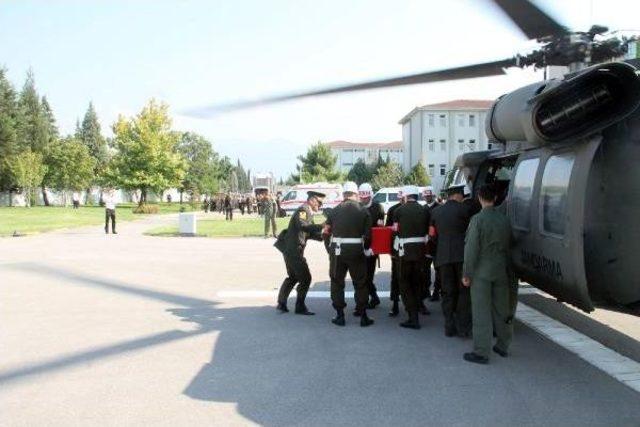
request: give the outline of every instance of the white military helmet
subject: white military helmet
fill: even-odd
[[[423,195],[427,196],[428,195],[434,195],[434,191],[432,186],[426,186],[423,191]]]
[[[356,183],[351,181],[350,181],[343,183],[343,191],[344,193],[348,192],[357,194],[358,192],[358,187]]]
[[[419,194],[419,190],[417,186],[411,185],[407,185],[405,186],[404,186],[402,191],[404,196],[412,196],[410,195],[418,196]]]
[[[373,192],[372,187],[369,183],[363,183],[359,186],[358,190],[359,196],[362,198],[368,198],[372,197]]]

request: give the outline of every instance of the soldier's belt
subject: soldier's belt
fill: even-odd
[[[416,236],[414,237],[408,237],[404,238],[396,237],[394,241],[394,249],[398,252],[398,256],[400,257],[404,256],[404,245],[414,243],[426,243],[426,236]]]
[[[341,245],[344,244],[362,244],[364,239],[360,238],[350,238],[334,237],[332,236],[330,240],[330,244],[335,244],[335,247],[334,252],[336,256],[339,256],[341,252]]]

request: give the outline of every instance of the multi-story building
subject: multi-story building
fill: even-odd
[[[398,124],[402,124],[403,146],[404,151],[402,164],[404,172],[408,173],[418,162],[422,162],[426,169],[435,190],[440,191],[444,182],[445,175],[453,166],[457,157],[461,154],[467,152],[491,149],[491,144],[488,144],[484,126],[487,112],[493,104],[494,100],[455,100],[446,102],[416,107],[403,117]]]
[[[332,150],[333,154],[337,156],[337,164],[342,172],[348,172],[357,161],[361,159],[367,164],[372,164],[376,162],[380,156],[384,160],[388,160],[402,164],[403,160],[403,142],[399,141],[384,143],[356,143],[344,141],[335,141],[326,143]]]

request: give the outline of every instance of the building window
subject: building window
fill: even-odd
[[[487,145],[488,150],[491,150],[493,146],[493,144],[489,142]]]
[[[430,176],[434,176],[435,169],[435,165],[433,164],[429,164],[428,167],[428,175]]]
[[[442,139],[440,141],[440,150],[442,151],[446,151],[446,140]]]
[[[464,127],[465,123],[465,116],[463,114],[459,114],[457,115],[458,127]]]
[[[475,115],[471,114],[470,116],[469,114],[469,127],[475,127],[476,119]]]
[[[447,127],[446,116],[447,115],[441,114],[443,115],[439,115],[439,123],[440,127]]]
[[[434,114],[428,114],[428,125],[429,127],[433,127],[435,126],[434,121]]]
[[[429,139],[428,142],[428,150],[432,152],[435,151],[435,146],[434,139]]]
[[[445,176],[446,174],[446,164],[440,164],[440,176]]]
[[[518,228],[526,230],[530,230],[531,218],[531,213],[530,209],[534,183],[539,163],[539,158],[534,158],[522,161],[518,166],[515,176],[513,188],[513,194],[511,206],[512,211],[513,225]]]
[[[474,139],[470,139],[469,142],[468,147],[469,151],[475,151],[475,144],[476,140]]]
[[[543,213],[543,231],[558,235],[564,235],[568,217],[567,213],[568,203],[568,189],[574,162],[574,154],[565,154],[550,157],[546,164],[542,180],[541,191],[541,198]]]

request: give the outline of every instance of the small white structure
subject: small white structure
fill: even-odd
[[[195,236],[197,231],[197,221],[195,212],[187,212],[179,214],[179,231],[180,235],[187,236]]]

